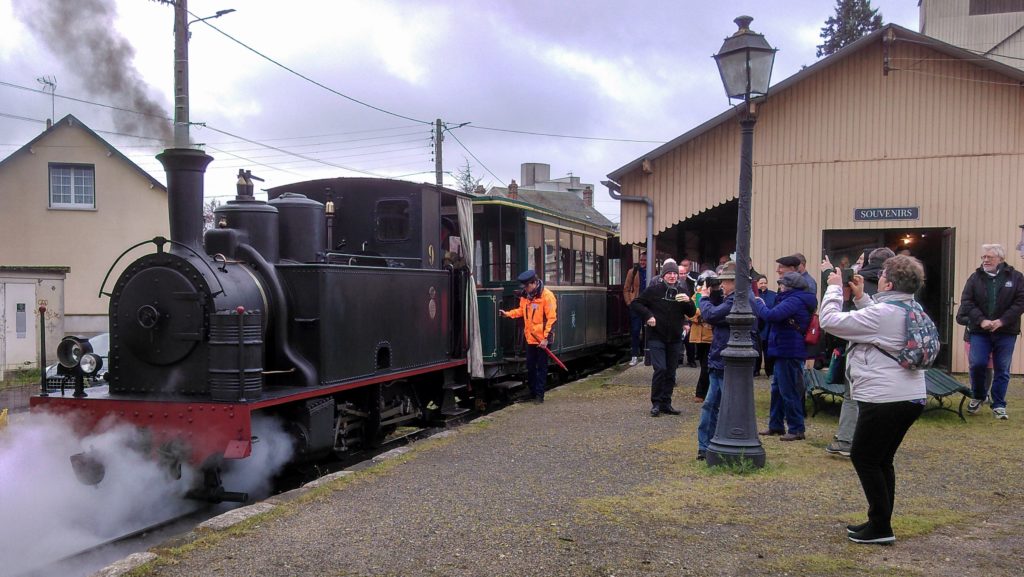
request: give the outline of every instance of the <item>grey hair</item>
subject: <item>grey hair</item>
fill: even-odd
[[[1006,255],[1006,251],[1004,247],[1000,244],[983,244],[981,246],[983,254],[990,251],[995,253],[998,258],[1005,260]]]

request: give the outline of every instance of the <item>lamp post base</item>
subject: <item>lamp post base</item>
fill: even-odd
[[[733,338],[722,354],[725,361],[721,407],[715,434],[709,444],[706,454],[706,461],[709,466],[724,465],[736,465],[745,461],[761,469],[766,463],[766,455],[757,431],[753,387],[753,367],[759,354],[750,339],[750,331],[754,323],[754,317],[748,311],[737,312],[735,308],[729,318]],[[747,298],[745,293],[741,298]]]

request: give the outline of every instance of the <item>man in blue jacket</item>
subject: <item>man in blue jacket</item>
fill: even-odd
[[[815,296],[808,291],[809,287],[799,272],[787,272],[779,278],[779,289],[774,306],[768,307],[762,299],[755,299],[753,310],[758,319],[768,324],[768,355],[774,358],[774,369],[771,387],[770,416],[767,430],[761,431],[759,435],[779,435],[782,441],[804,440],[805,436],[804,413],[804,391],[801,375],[805,353],[804,335],[809,325],[811,316],[817,305]],[[786,422],[789,427],[785,430]]]
[[[734,299],[736,271],[734,261],[729,261],[719,267],[717,277],[721,284],[719,288],[713,289],[706,283],[700,292],[701,297],[699,306],[702,320],[713,327],[713,338],[708,355],[709,377],[709,388],[701,409],[701,416],[697,431],[698,443],[697,460],[705,460],[707,448],[715,433],[721,401],[721,395],[725,366],[721,352],[727,347],[730,335],[730,329],[727,317],[731,311]],[[758,339],[756,322],[751,326],[751,340],[756,343]],[[754,299],[753,291],[749,295],[752,307]]]

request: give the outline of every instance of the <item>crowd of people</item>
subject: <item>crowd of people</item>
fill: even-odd
[[[643,360],[653,368],[650,416],[682,414],[673,404],[677,367],[684,354],[688,365],[701,368],[693,400],[702,404],[697,432],[697,460],[704,460],[716,431],[726,367],[722,355],[732,335],[728,315],[733,311],[737,275],[747,275],[751,282],[749,305],[755,319],[748,336],[759,353],[752,372],[771,376],[768,426],[758,434],[786,442],[806,439],[804,367],[814,358],[827,359],[830,380],[845,385],[837,432],[824,451],[850,459],[868,503],[867,522],[847,526],[849,541],[866,544],[892,544],[895,540],[891,522],[895,500],[894,457],[909,429],[924,410],[927,398],[925,371],[937,357],[940,339],[935,325],[915,299],[925,285],[925,269],[917,258],[882,247],[864,250],[853,265],[843,256],[836,267],[826,255],[819,268],[826,285],[819,302],[818,282],[807,270],[807,259],[799,252],[776,259],[777,292],[769,289],[769,278],[753,270],[740,272],[731,258],[723,256],[716,268],[696,266],[690,259],[663,259],[658,276],[648,276],[645,251],[624,279],[623,292],[630,313],[631,367]],[[1006,250],[999,244],[983,244],[979,264],[964,286],[955,320],[964,327],[972,395],[967,412],[976,415],[987,401],[996,420],[1008,420],[1006,395],[1011,361],[1024,311],[1024,275],[1006,262]],[[499,311],[502,317],[523,319],[527,346],[526,371],[532,398],[540,404],[544,399],[549,339],[557,319],[557,299],[532,269],[518,276],[523,288],[517,308]],[[822,343],[808,334],[824,330]]]
[[[665,259],[659,276],[648,277],[643,258],[625,277],[624,293],[631,319],[631,367],[645,359],[654,369],[651,388],[651,416],[680,413],[672,404],[676,368],[683,354],[691,366],[701,366],[694,401],[702,403],[697,431],[697,459],[703,461],[716,429],[725,369],[722,353],[730,338],[729,314],[734,303],[736,274],[750,274],[750,306],[756,318],[750,336],[759,354],[752,371],[771,376],[769,420],[760,436],[776,436],[782,441],[804,441],[805,369],[815,359],[829,369],[829,378],[845,387],[838,428],[825,452],[851,459],[868,503],[867,522],[848,526],[848,538],[855,543],[892,544],[895,540],[891,524],[895,490],[894,457],[908,430],[924,409],[927,398],[925,372],[938,354],[938,330],[914,297],[924,289],[925,269],[917,258],[881,247],[863,251],[855,263],[842,256],[837,267],[826,256],[820,267],[826,286],[819,296],[817,280],[808,272],[806,258],[798,253],[776,259],[777,291],[769,289],[769,278],[752,270],[740,273],[731,259],[723,256],[717,268],[695,266],[690,260]],[[999,244],[982,245],[981,265],[965,283],[956,320],[965,327],[965,341],[973,395],[967,412],[976,415],[987,401],[996,420],[1007,420],[1006,398],[1010,365],[1024,310],[1024,275],[1005,262],[1006,250]],[[807,337],[814,324],[825,334],[820,344]]]

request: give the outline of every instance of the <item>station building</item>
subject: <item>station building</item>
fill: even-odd
[[[758,107],[758,121],[754,131],[751,264],[774,279],[775,258],[799,252],[806,254],[812,275],[825,252],[836,262],[845,255],[853,262],[863,249],[882,246],[909,251],[926,265],[927,285],[919,300],[939,325],[944,347],[939,366],[958,372],[967,371],[962,328],[953,321],[964,282],[979,265],[982,243],[999,243],[1008,249],[1007,262],[1020,269],[1024,262],[1016,252],[1024,218],[1024,71],[895,25],[887,25],[774,85]],[[625,195],[652,199],[656,251],[713,265],[735,249],[740,143],[737,106],[608,174]],[[621,242],[639,244],[647,240],[645,203],[621,203]],[[1011,371],[1024,373],[1024,350],[1017,349]]]

